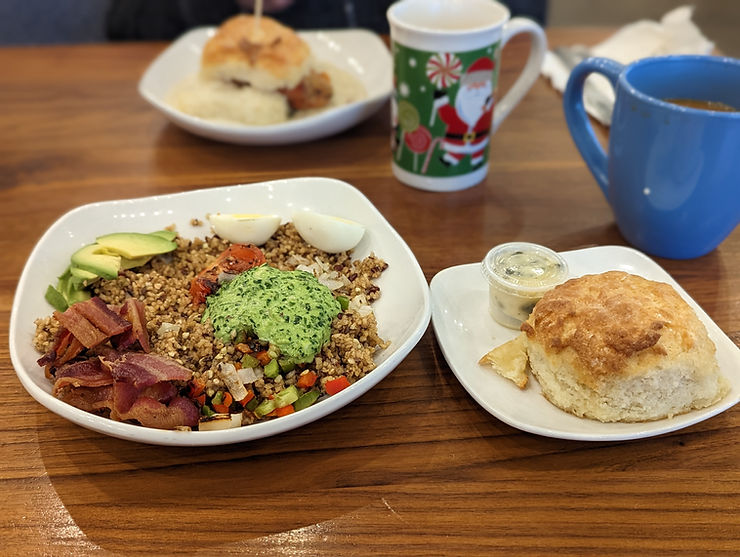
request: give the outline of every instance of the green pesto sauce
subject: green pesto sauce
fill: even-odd
[[[219,289],[217,293],[208,297],[205,317],[211,321],[216,337],[223,342],[232,341],[240,331],[277,346],[283,356],[297,362],[310,362],[330,338],[331,323],[341,310],[340,304],[328,288],[323,285],[310,273],[303,271],[282,271],[265,264],[245,271]]]

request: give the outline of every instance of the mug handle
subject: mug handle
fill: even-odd
[[[526,18],[516,17],[507,22],[502,33],[501,50],[506,45],[508,41],[516,35],[523,33],[530,34],[532,42],[529,55],[526,63],[520,75],[503,97],[497,102],[491,128],[494,133],[503,121],[533,85],[539,75],[547,46],[547,42],[543,29],[535,22]]]
[[[592,73],[598,73],[606,77],[615,90],[619,76],[624,69],[623,65],[611,59],[594,57],[585,59],[573,68],[570,75],[564,92],[563,103],[565,118],[573,140],[592,174],[608,200],[608,183],[607,156],[596,136],[585,109],[583,98],[583,91],[587,77]]]

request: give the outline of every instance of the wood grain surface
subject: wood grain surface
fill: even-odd
[[[740,413],[737,407],[692,427],[663,436],[632,442],[593,443],[557,440],[524,433],[496,420],[470,398],[449,370],[430,326],[418,345],[390,376],[354,403],[320,421],[277,437],[219,448],[165,448],[122,441],[80,428],[46,410],[26,393],[14,373],[8,353],[8,325],[15,286],[27,256],[45,229],[66,211],[89,202],[288,177],[319,175],[345,180],[364,192],[409,244],[429,280],[445,267],[479,261],[491,246],[509,240],[528,240],[562,250],[598,245],[624,245],[607,204],[572,143],[562,113],[560,96],[541,78],[492,139],[490,174],[483,184],[455,194],[429,193],[402,186],[390,171],[388,107],[351,130],[328,139],[281,148],[233,146],[200,139],[169,124],[137,95],[137,81],[165,43],[0,48],[0,369],[0,540],[2,555],[174,554],[403,555],[545,554],[586,555],[737,554],[740,549],[740,450],[738,444]],[[734,341],[740,345],[740,233],[736,230],[714,253],[691,261],[658,260]],[[593,43],[607,35],[605,29],[560,29],[548,31],[551,44]],[[515,40],[504,51],[502,88],[511,83],[528,50],[527,40]]]

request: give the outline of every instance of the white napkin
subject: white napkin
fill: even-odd
[[[543,75],[549,78],[553,86],[560,91],[564,91],[571,68],[584,57],[595,56],[610,58],[624,64],[646,57],[674,54],[710,54],[715,45],[706,38],[692,20],[693,6],[681,6],[665,14],[659,22],[648,20],[640,20],[623,27],[606,40],[590,48],[579,45],[547,51],[541,71]],[[587,112],[604,125],[609,125],[615,97],[614,92],[608,80],[600,75],[590,75],[587,80],[584,91],[584,104]]]

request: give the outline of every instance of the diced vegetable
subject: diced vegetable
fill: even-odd
[[[293,360],[286,358],[280,358],[282,359],[278,359],[278,363],[282,371],[287,372],[292,371],[295,367],[295,363]]]
[[[263,417],[267,415],[276,409],[276,404],[274,400],[268,399],[264,399],[254,410],[255,415],[259,418]]]
[[[268,364],[273,358],[269,355],[268,350],[262,350],[253,354],[258,361],[260,365],[264,366]]]
[[[253,411],[258,407],[259,401],[256,397],[253,396],[247,403],[245,407],[246,410]]]
[[[263,372],[261,368],[244,367],[240,369],[239,368],[238,373],[239,379],[242,384],[249,384],[253,383],[263,376]]]
[[[217,414],[207,419],[200,421],[199,426],[199,431],[205,431],[220,430],[241,427],[241,414],[236,414],[220,413],[222,414]]]
[[[228,392],[219,392],[218,395],[222,395],[217,403],[214,396],[212,403],[213,408],[216,412],[221,413],[228,413],[230,405],[233,401],[232,395]]]
[[[241,359],[241,363],[243,368],[253,368],[257,367],[261,365],[259,360],[255,357],[249,354],[245,354]]]
[[[189,383],[189,390],[188,395],[192,398],[198,397],[204,391],[205,387],[205,382],[200,379],[192,379]]]
[[[300,375],[296,384],[299,388],[306,389],[312,387],[315,383],[317,379],[317,375],[315,372],[308,370],[310,371],[305,371]]]
[[[334,395],[341,391],[350,386],[348,379],[344,376],[340,376],[335,379],[326,382],[325,387],[326,392],[330,395]]]
[[[241,400],[246,396],[247,392],[234,365],[230,363],[221,363],[218,367],[218,373],[221,378],[234,399]]]
[[[279,364],[277,360],[273,358],[268,364],[264,366],[264,376],[268,378],[274,378],[278,376],[280,372]]]
[[[276,415],[276,416],[280,417],[288,415],[294,413],[295,411],[294,407],[292,405],[288,405],[280,408],[278,408],[274,411]]]
[[[276,404],[276,408],[281,408],[285,406],[293,404],[300,396],[300,393],[295,385],[292,385],[282,390],[276,394],[274,400]]]
[[[349,300],[347,297],[343,296],[337,296],[336,298],[339,303],[342,310],[343,311],[347,310],[349,306]]]
[[[247,396],[242,399],[239,401],[242,405],[246,407],[249,402],[253,400],[255,396],[253,391],[249,388],[247,391]]]
[[[297,411],[304,409],[314,404],[320,395],[319,390],[312,390],[305,393],[301,396],[296,401],[293,405],[294,409]]]

